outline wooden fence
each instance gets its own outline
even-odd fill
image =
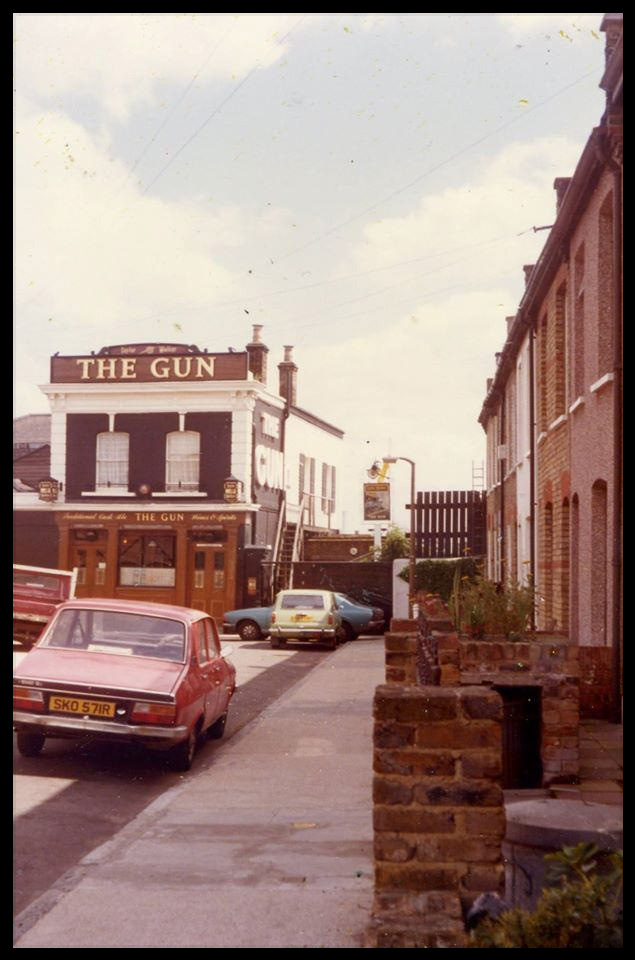
[[[417,493],[415,525],[416,537],[416,557],[421,558],[454,558],[468,556],[483,556],[486,551],[486,495],[484,491],[469,490],[467,491],[429,491]]]

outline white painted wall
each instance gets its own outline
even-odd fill
[[[298,508],[300,503],[299,478],[300,455],[315,458],[315,526],[340,530],[342,526],[341,494],[343,481],[344,446],[343,439],[291,413],[285,424],[285,484],[289,517],[294,520],[294,510]],[[322,463],[336,467],[336,483],[335,512],[329,517],[321,508],[322,480]]]
[[[392,591],[393,599],[393,618],[398,619],[408,619],[409,615],[408,597],[409,591],[409,584],[398,576],[401,571],[409,565],[409,559],[397,559],[393,561],[392,579],[393,587]]]

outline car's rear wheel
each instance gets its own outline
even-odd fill
[[[28,757],[34,757],[39,755],[43,748],[45,741],[45,737],[40,734],[21,731],[17,733],[17,744],[19,753],[23,756]]]
[[[217,719],[208,729],[208,733],[207,734],[210,739],[219,739],[223,736],[228,715],[226,711],[222,716]]]
[[[332,638],[328,639],[327,644],[328,648],[332,650],[336,650],[338,643],[338,637],[336,632]]]
[[[259,641],[262,637],[262,631],[256,622],[252,620],[243,620],[238,625],[237,630],[242,640],[247,641]]]
[[[190,732],[187,738],[176,746],[171,749],[171,755],[172,765],[174,769],[182,772],[186,772],[191,768],[198,743],[199,733],[200,728],[198,724]]]
[[[347,622],[342,622],[341,627],[340,642],[347,642],[351,640],[355,637],[355,632],[352,626]]]

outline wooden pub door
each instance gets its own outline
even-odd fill
[[[76,534],[71,543],[71,568],[76,567],[78,572],[75,595],[79,597],[105,597],[110,595],[108,590],[106,574],[107,570],[106,559],[106,534],[96,530],[92,539],[79,539]]]
[[[195,609],[203,610],[214,618],[221,630],[224,611],[232,608],[233,600],[228,597],[230,582],[228,575],[228,552],[226,543],[217,543],[192,542],[189,546],[188,569],[188,605]]]

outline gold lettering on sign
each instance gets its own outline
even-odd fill
[[[203,370],[206,371],[210,379],[213,379],[214,375],[214,365],[215,357],[196,357],[197,367],[196,378],[203,378]]]
[[[152,361],[150,365],[150,371],[153,376],[159,378],[166,378],[169,374],[169,362],[168,358],[162,357],[158,357]]]
[[[174,373],[177,378],[186,378],[190,375],[191,369],[191,357],[176,357],[174,360]]]
[[[121,360],[121,379],[132,379],[136,378],[136,372],[135,368],[136,362],[135,358],[128,357]]]
[[[116,358],[107,359],[99,358],[97,360],[97,371],[96,379],[113,379],[116,375]]]
[[[81,378],[82,380],[89,379],[89,375],[88,370],[94,363],[94,359],[84,358],[76,360],[76,362],[82,369]]]

